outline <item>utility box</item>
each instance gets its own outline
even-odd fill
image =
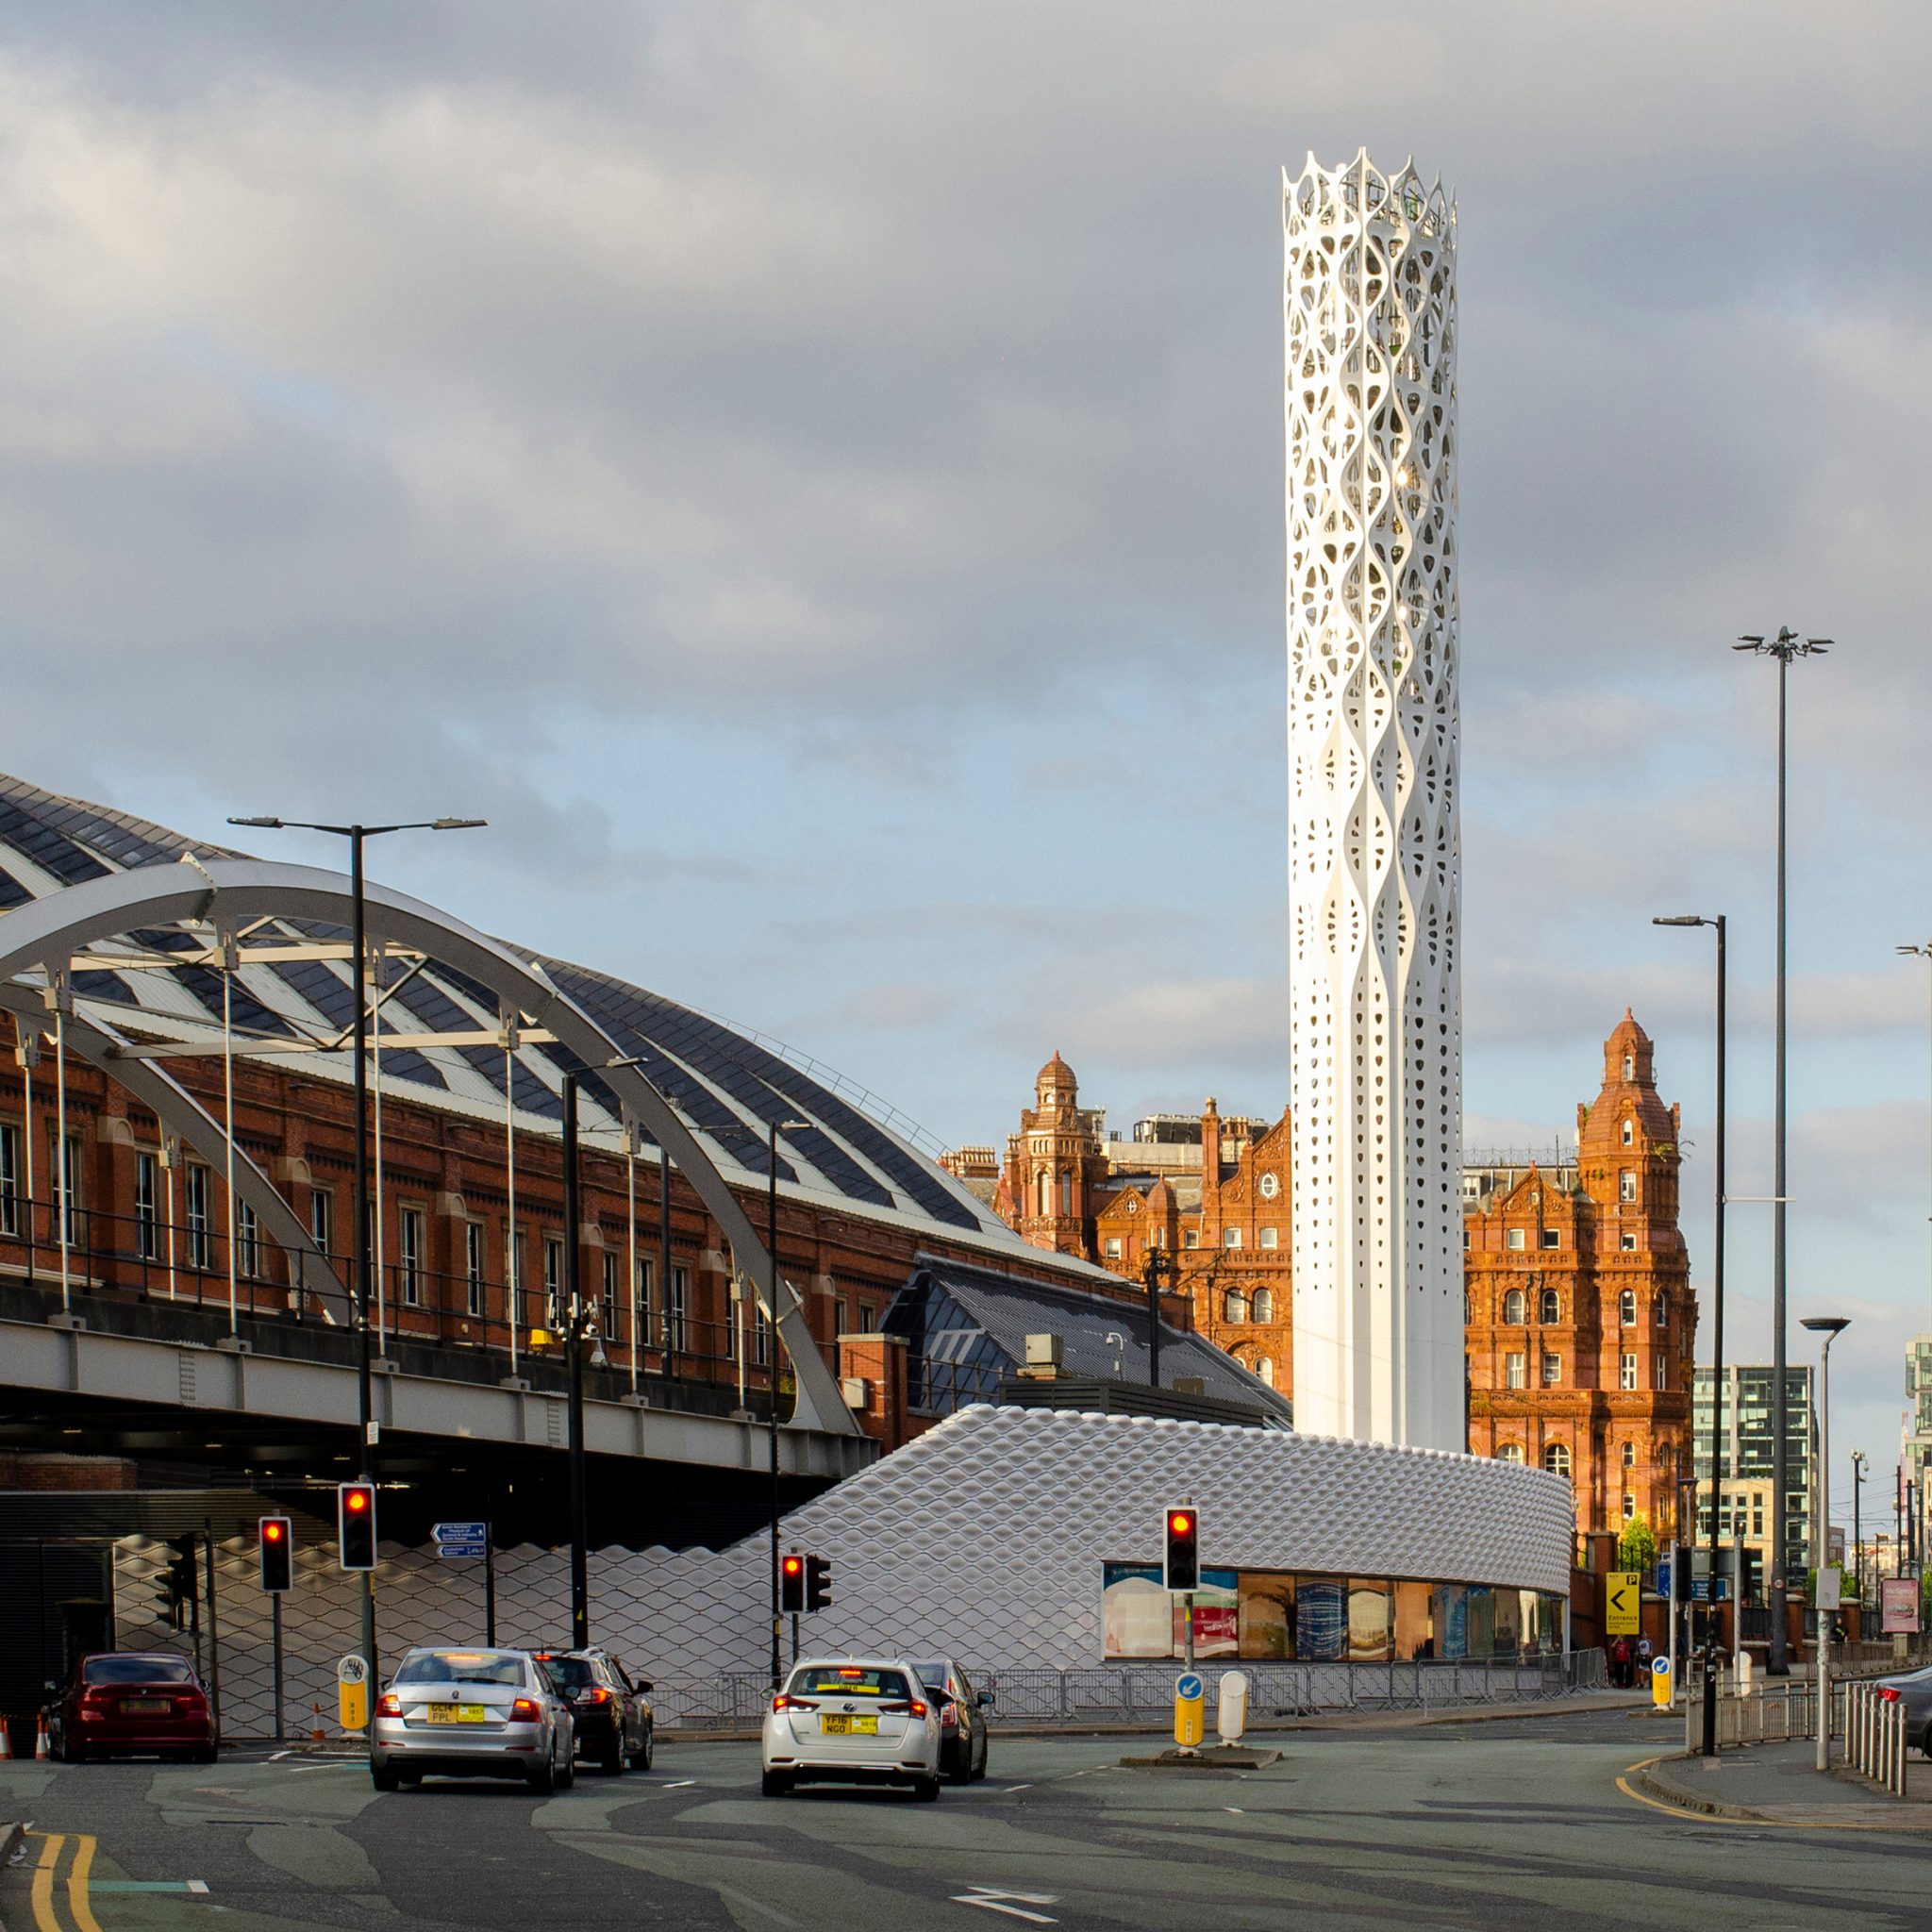
[[[1023,1373],[1034,1376],[1050,1377],[1058,1374],[1063,1364],[1063,1339],[1057,1333],[1028,1334],[1024,1340],[1025,1359]]]

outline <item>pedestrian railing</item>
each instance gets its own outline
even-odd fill
[[[1856,1683],[1845,1686],[1844,1755],[1846,1763],[1900,1797],[1906,1796],[1907,1751],[1906,1707],[1895,1692],[1889,1699],[1875,1684]]]
[[[1601,1651],[1537,1658],[1451,1661],[1296,1663],[1242,1660],[1238,1667],[1247,1676],[1251,1727],[1328,1712],[1432,1709],[1488,1704],[1532,1704],[1603,1686]],[[1066,1670],[988,1668],[968,1673],[991,1696],[991,1722],[1016,1726],[1165,1724],[1172,1716],[1178,1661]],[[766,1674],[740,1673],[699,1678],[658,1678],[652,1694],[657,1719],[666,1729],[699,1731],[741,1728],[760,1723],[770,1692]],[[1215,1702],[1223,1669],[1202,1666],[1208,1702]]]

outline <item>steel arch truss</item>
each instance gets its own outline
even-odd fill
[[[148,928],[197,923],[232,935],[264,920],[306,921],[348,929],[354,907],[347,876],[321,869],[263,861],[198,858],[139,868],[88,880],[15,908],[0,919],[0,985],[38,1005],[42,989],[13,986],[19,975],[39,969],[50,986],[73,967],[85,948]],[[541,968],[433,906],[374,885],[363,894],[370,943],[414,951],[460,971],[492,993],[519,1028],[541,1028],[604,1083],[675,1163],[723,1232],[741,1271],[758,1284],[772,1277],[767,1249],[730,1188],[668,1101],[602,1027],[556,987]],[[793,1424],[847,1436],[860,1432],[808,1329],[803,1298],[785,1281],[773,1317],[795,1373]],[[164,1099],[184,1138],[211,1158],[225,1158],[228,1144],[222,1125],[171,1080],[95,1026],[93,1042],[81,1044],[82,1025],[70,1021],[67,1042],[89,1058],[99,1051],[108,1071],[158,1113]],[[286,1248],[326,1268],[287,1204],[237,1147],[237,1188]]]

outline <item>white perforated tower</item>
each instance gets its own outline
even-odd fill
[[[1461,1258],[1456,526],[1455,210],[1438,183],[1425,187],[1409,165],[1385,176],[1363,153],[1333,171],[1309,158],[1298,180],[1284,179],[1291,956],[1293,1391],[1297,1429],[1459,1452],[1465,1443]]]

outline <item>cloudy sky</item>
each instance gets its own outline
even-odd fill
[[[1768,1192],[1773,672],[1726,646],[1784,621],[1839,641],[1793,675],[1793,1312],[1846,1311],[1838,1441],[1890,1470],[1906,1335],[1929,1325],[1927,968],[1892,951],[1932,932],[1926,658],[1928,12],[1917,0],[1434,4],[733,3],[19,5],[0,46],[0,745],[8,770],[214,838],[227,811],[487,814],[491,831],[381,855],[386,875],[496,929],[626,974],[811,1050],[953,1141],[1001,1138],[1055,1046],[1117,1123],[1153,1106],[1277,1109],[1286,1098],[1278,187],[1284,162],[1412,153],[1459,196],[1468,1084],[1473,1146],[1565,1139],[1626,1003],[1657,1038],[1663,1089],[1686,1103],[1690,1195],[1709,1190],[1708,941],[1650,929],[1652,912],[1726,909],[1733,920],[1736,1192]],[[1734,1208],[1734,1338],[1767,1350],[1765,1208]],[[1702,1278],[1708,1211],[1687,1217]]]

